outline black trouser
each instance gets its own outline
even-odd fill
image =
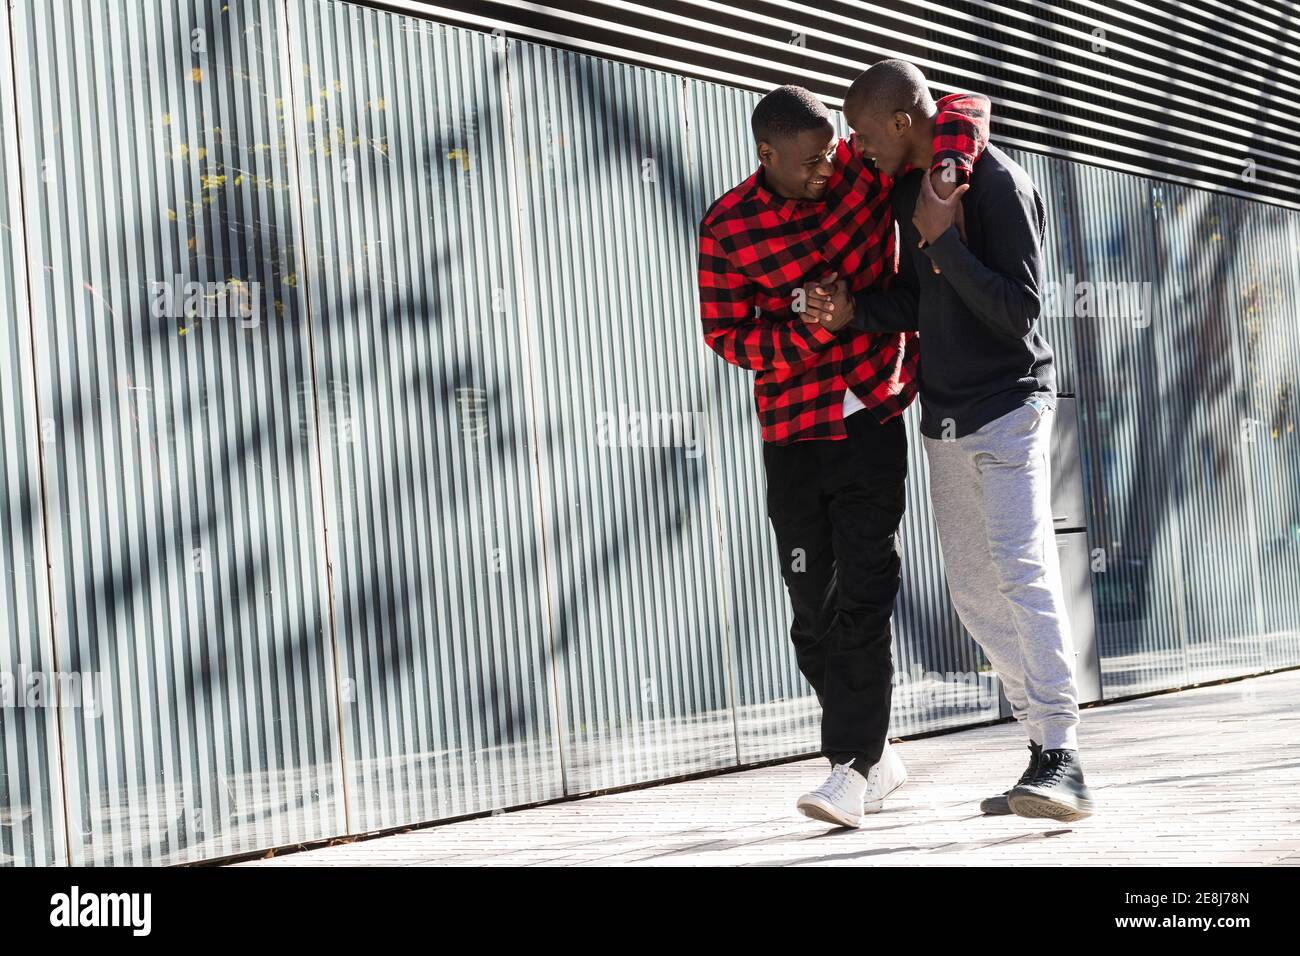
[[[900,582],[900,563],[894,540],[904,511],[908,440],[901,416],[881,425],[867,408],[845,418],[848,439],[803,441],[785,445],[764,443],[768,512],[778,545],[781,568],[794,611],[791,635],[800,669],[822,703],[822,753],[834,763],[851,762],[864,775],[883,753],[890,717],[893,670],[890,619]]]

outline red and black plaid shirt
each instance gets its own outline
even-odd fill
[[[698,281],[705,343],[730,363],[755,371],[754,396],[764,441],[779,443],[846,437],[841,405],[848,387],[881,422],[900,414],[915,397],[918,352],[915,334],[880,335],[847,326],[834,333],[805,321],[791,310],[792,295],[804,282],[820,280],[833,271],[848,279],[853,293],[890,280],[896,269],[892,212],[888,199],[890,180],[869,165],[844,139],[838,140],[834,169],[822,201],[790,200],[774,194],[763,185],[762,168],[713,202],[700,224]],[[952,162],[963,182],[988,140],[989,100],[976,94],[953,94],[938,101],[934,167]]]

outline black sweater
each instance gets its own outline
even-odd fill
[[[871,332],[919,331],[921,344],[920,383],[922,434],[933,438],[960,437],[1007,413],[1035,394],[1054,402],[1055,380],[1052,351],[1039,331],[1042,285],[1042,243],[1046,219],[1043,199],[1023,168],[991,144],[974,165],[969,189],[962,198],[968,245],[963,245],[954,226],[922,251],[912,217],[924,173],[918,170],[900,179],[893,190],[892,201],[901,241],[899,273],[889,291],[857,293],[852,325]],[[932,262],[942,271],[935,275]]]

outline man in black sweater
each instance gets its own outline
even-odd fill
[[[939,199],[927,177],[906,170],[930,168],[936,111],[921,71],[905,61],[889,60],[875,65],[854,82],[845,101],[845,115],[855,132],[855,146],[898,182],[891,195],[900,237],[899,272],[889,290],[850,294],[843,279],[807,285],[804,320],[832,328],[848,324],[872,332],[920,331],[922,431],[929,467],[931,496],[951,596],[962,620],[999,675],[1014,712],[1029,737],[1030,764],[1016,786],[981,803],[984,812],[1078,821],[1094,811],[1078,755],[1074,649],[1062,594],[1050,505],[1049,441],[1055,404],[1053,355],[1039,328],[1044,202],[1025,170],[993,144],[948,201]]]

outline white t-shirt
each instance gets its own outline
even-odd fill
[[[847,418],[848,416],[865,408],[865,406],[856,395],[851,388],[847,388],[845,393],[842,405],[842,417]]]

